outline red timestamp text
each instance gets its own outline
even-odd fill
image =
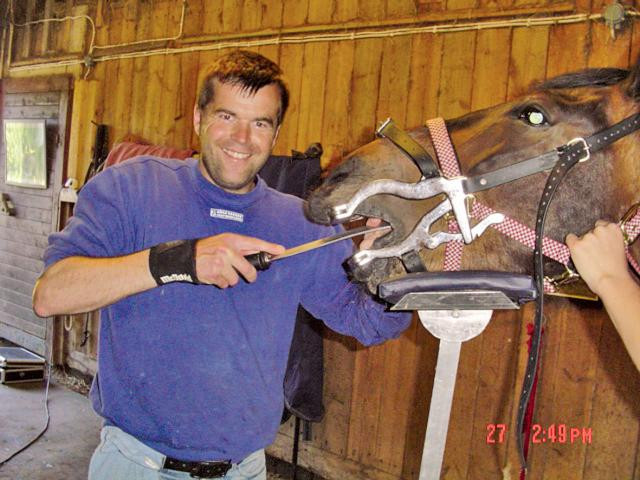
[[[593,439],[593,433],[592,428],[567,426],[566,424],[552,424],[546,427],[539,424],[533,424],[531,431],[531,441],[535,444],[545,443],[562,444],[572,444],[576,443],[591,444]],[[486,444],[500,444],[505,441],[507,430],[506,424],[497,424],[489,423],[487,427]]]

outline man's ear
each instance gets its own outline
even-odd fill
[[[272,150],[275,146],[276,142],[278,138],[279,133],[281,125],[280,123],[276,129],[274,137],[272,141],[271,149],[272,147]]]
[[[194,106],[193,117],[193,125],[196,135],[200,136],[199,135],[201,120],[201,112],[199,108],[197,102]]]

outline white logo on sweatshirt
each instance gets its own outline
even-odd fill
[[[210,208],[210,217],[217,218],[226,220],[230,220],[238,222],[243,223],[244,219],[244,214],[224,209]]]

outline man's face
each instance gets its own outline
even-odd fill
[[[214,98],[203,112],[196,106],[194,110],[194,127],[199,136],[201,148],[200,170],[206,178],[230,193],[246,193],[253,189],[255,176],[266,161],[275,143],[279,129],[277,119],[280,106],[280,91],[275,84],[266,85],[254,93],[243,90],[241,86],[227,84],[214,80]]]

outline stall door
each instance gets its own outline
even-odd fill
[[[0,336],[40,354],[45,354],[52,330],[51,320],[38,318],[33,312],[31,305],[31,294],[36,280],[43,268],[42,255],[47,242],[47,237],[57,226],[59,194],[62,182],[70,80],[66,78],[48,78],[44,79],[6,79],[2,81],[0,99],[2,126],[0,137],[0,191],[4,200],[0,213]],[[19,139],[21,124],[15,120],[28,120],[23,125],[35,125],[40,121],[44,121],[46,154],[44,171],[38,171],[37,149],[26,140]],[[7,127],[11,132],[13,145],[23,145],[7,149],[5,137]],[[16,163],[16,151],[21,152],[26,164],[20,165]],[[37,127],[26,129],[24,135],[37,135]],[[45,177],[43,185],[37,185],[41,177]],[[12,159],[8,162],[7,151],[11,152]]]

